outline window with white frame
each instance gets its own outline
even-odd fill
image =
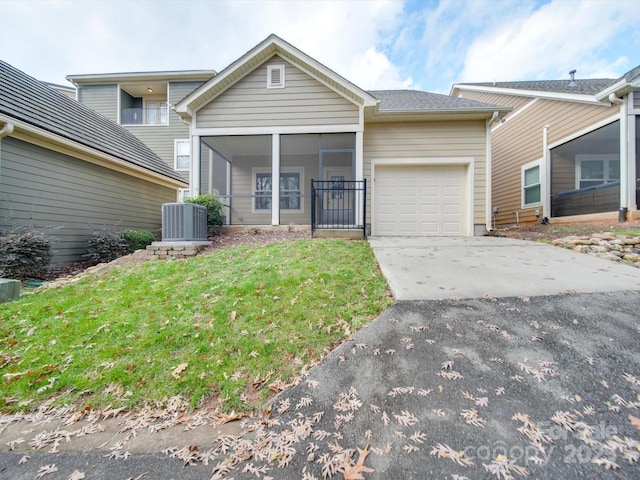
[[[283,169],[280,173],[280,210],[303,212],[303,208],[302,195],[303,195],[302,184],[304,177],[303,168],[292,168],[290,169]],[[254,200],[253,211],[271,211],[272,203],[272,172],[268,169],[253,169]]]
[[[541,161],[537,161],[522,166],[521,171],[522,175],[522,208],[541,204],[542,199],[541,190]]]
[[[175,171],[190,171],[190,155],[191,147],[189,139],[176,139],[175,142],[174,152],[175,162]]]
[[[576,162],[578,171],[576,176],[577,182],[576,188],[584,188],[620,181],[620,163],[618,155],[590,155],[576,155]]]
[[[183,202],[186,200],[185,199],[189,198],[190,194],[190,190],[188,189],[181,188],[179,189],[178,190],[178,197],[177,201],[179,202]]]
[[[285,64],[275,64],[273,65],[267,65],[267,88],[285,88]]]

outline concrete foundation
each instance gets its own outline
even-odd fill
[[[196,255],[202,250],[211,245],[211,242],[207,241],[177,241],[175,242],[154,242],[146,247],[147,257],[163,260],[174,259],[183,259],[192,257]]]

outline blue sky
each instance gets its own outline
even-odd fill
[[[244,0],[0,0],[3,40],[0,44],[0,58],[38,79],[64,85],[67,74],[194,69],[222,69],[273,32],[364,89],[417,89],[447,94],[454,83],[466,82],[554,79],[567,78],[569,70],[576,69],[578,78],[617,77],[640,64],[640,11],[637,0],[454,0],[426,1],[310,0],[306,1]]]

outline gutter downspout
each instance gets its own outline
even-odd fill
[[[551,201],[549,192],[551,187],[551,177],[550,152],[548,147],[549,143],[549,131],[550,125],[546,124],[543,128],[542,134],[543,138],[543,156],[541,177],[541,194],[543,210],[542,211],[542,218],[546,217],[551,218]],[[545,181],[542,181],[543,177]]]
[[[499,111],[494,111],[491,118],[487,121],[486,134],[486,199],[487,197],[486,206],[486,210],[485,227],[488,233],[493,230],[492,221],[492,191],[491,187],[492,181],[491,177],[492,167],[492,155],[491,132],[491,126],[499,120]]]
[[[1,181],[2,161],[2,143],[1,141],[4,137],[9,135],[13,133],[14,129],[14,125],[8,122],[3,125],[2,129],[0,129],[0,179]]]
[[[628,120],[627,116],[628,112],[627,103],[624,99],[619,98],[615,93],[611,93],[608,98],[611,103],[620,106],[620,189],[619,222],[623,223],[626,219],[626,214],[628,210],[629,202],[629,163],[627,144],[627,126]]]

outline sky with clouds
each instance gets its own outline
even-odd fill
[[[273,32],[363,89],[417,89],[447,94],[454,83],[492,81],[553,79],[568,78],[569,70],[576,69],[578,78],[616,78],[640,64],[640,11],[637,0],[434,0],[306,0],[0,0],[3,39],[0,43],[0,59],[41,80],[68,85],[64,76],[71,74],[204,69],[221,70]]]

